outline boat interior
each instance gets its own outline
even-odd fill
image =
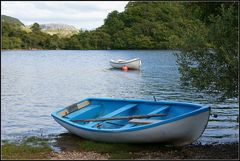
[[[201,107],[190,105],[177,104],[169,103],[165,103],[150,101],[146,102],[142,101],[138,101],[112,100],[88,99],[69,106],[62,110],[58,112],[59,116],[70,121],[89,128],[108,129],[127,129],[156,123],[173,118],[178,116],[183,115],[196,109]],[[111,119],[118,117],[120,119]],[[155,115],[156,116],[148,117],[151,115]],[[99,118],[104,120],[98,120]]]

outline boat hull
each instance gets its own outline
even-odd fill
[[[136,70],[140,69],[141,65],[141,60],[139,59],[132,59],[134,60],[124,61],[119,62],[111,60],[110,63],[111,66],[115,68],[121,69],[123,66],[127,66],[129,70],[130,69],[134,69]]]
[[[201,136],[205,129],[207,125],[210,114],[210,111],[204,111],[206,112],[199,113],[195,115],[177,120],[172,122],[162,124],[152,127],[139,130],[127,131],[129,130],[116,132],[117,131],[94,131],[82,128],[77,127],[73,125],[67,123],[59,119],[54,117],[55,121],[57,122],[72,133],[84,138],[96,141],[104,142],[123,143],[151,143],[155,142],[167,144],[171,144],[180,146],[184,145],[189,144],[196,140]]]

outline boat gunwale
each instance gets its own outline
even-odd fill
[[[74,104],[76,104],[88,100],[96,100],[113,101],[117,101],[136,102],[159,104],[179,105],[185,105],[196,106],[200,106],[200,108],[183,114],[178,116],[161,121],[155,123],[134,127],[123,129],[100,129],[88,127],[83,126],[85,125],[78,124],[60,116],[58,116],[58,113],[66,108],[68,107],[66,107],[61,109],[55,112],[51,113],[51,116],[69,125],[85,130],[97,132],[106,132],[115,133],[124,132],[137,131],[155,127],[158,126],[166,124],[190,117],[194,116],[201,113],[209,111],[209,115],[210,113],[210,106],[206,105],[195,104],[191,103],[178,102],[170,101],[159,101],[141,100],[120,99],[103,98],[86,98]]]
[[[136,59],[126,60],[121,61],[123,62],[118,62],[114,60],[110,60],[110,63],[117,64],[124,64],[131,63],[137,61],[141,61],[140,58],[134,58]]]

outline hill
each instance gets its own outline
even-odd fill
[[[18,26],[25,26],[19,19],[12,17],[4,15],[1,15],[1,21],[4,22],[17,25]]]
[[[57,34],[60,37],[69,37],[73,35],[73,34],[77,34],[79,31],[79,29],[75,28],[76,27],[70,25],[64,24],[50,23],[52,24],[40,24],[41,31],[47,33],[51,35]]]

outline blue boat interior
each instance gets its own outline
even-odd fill
[[[149,101],[125,100],[103,99],[97,99],[91,98],[93,99],[86,99],[65,108],[65,109],[58,111],[58,115],[62,118],[88,128],[107,129],[127,129],[156,123],[189,113],[190,112],[201,108],[202,106],[188,104],[178,103],[159,102]],[[101,118],[112,118],[117,117],[146,115],[150,115],[153,114],[165,114],[161,116],[150,117],[144,118],[137,119],[139,118],[124,119],[114,120],[107,120],[84,122],[85,121],[76,122],[76,120],[94,119]]]

